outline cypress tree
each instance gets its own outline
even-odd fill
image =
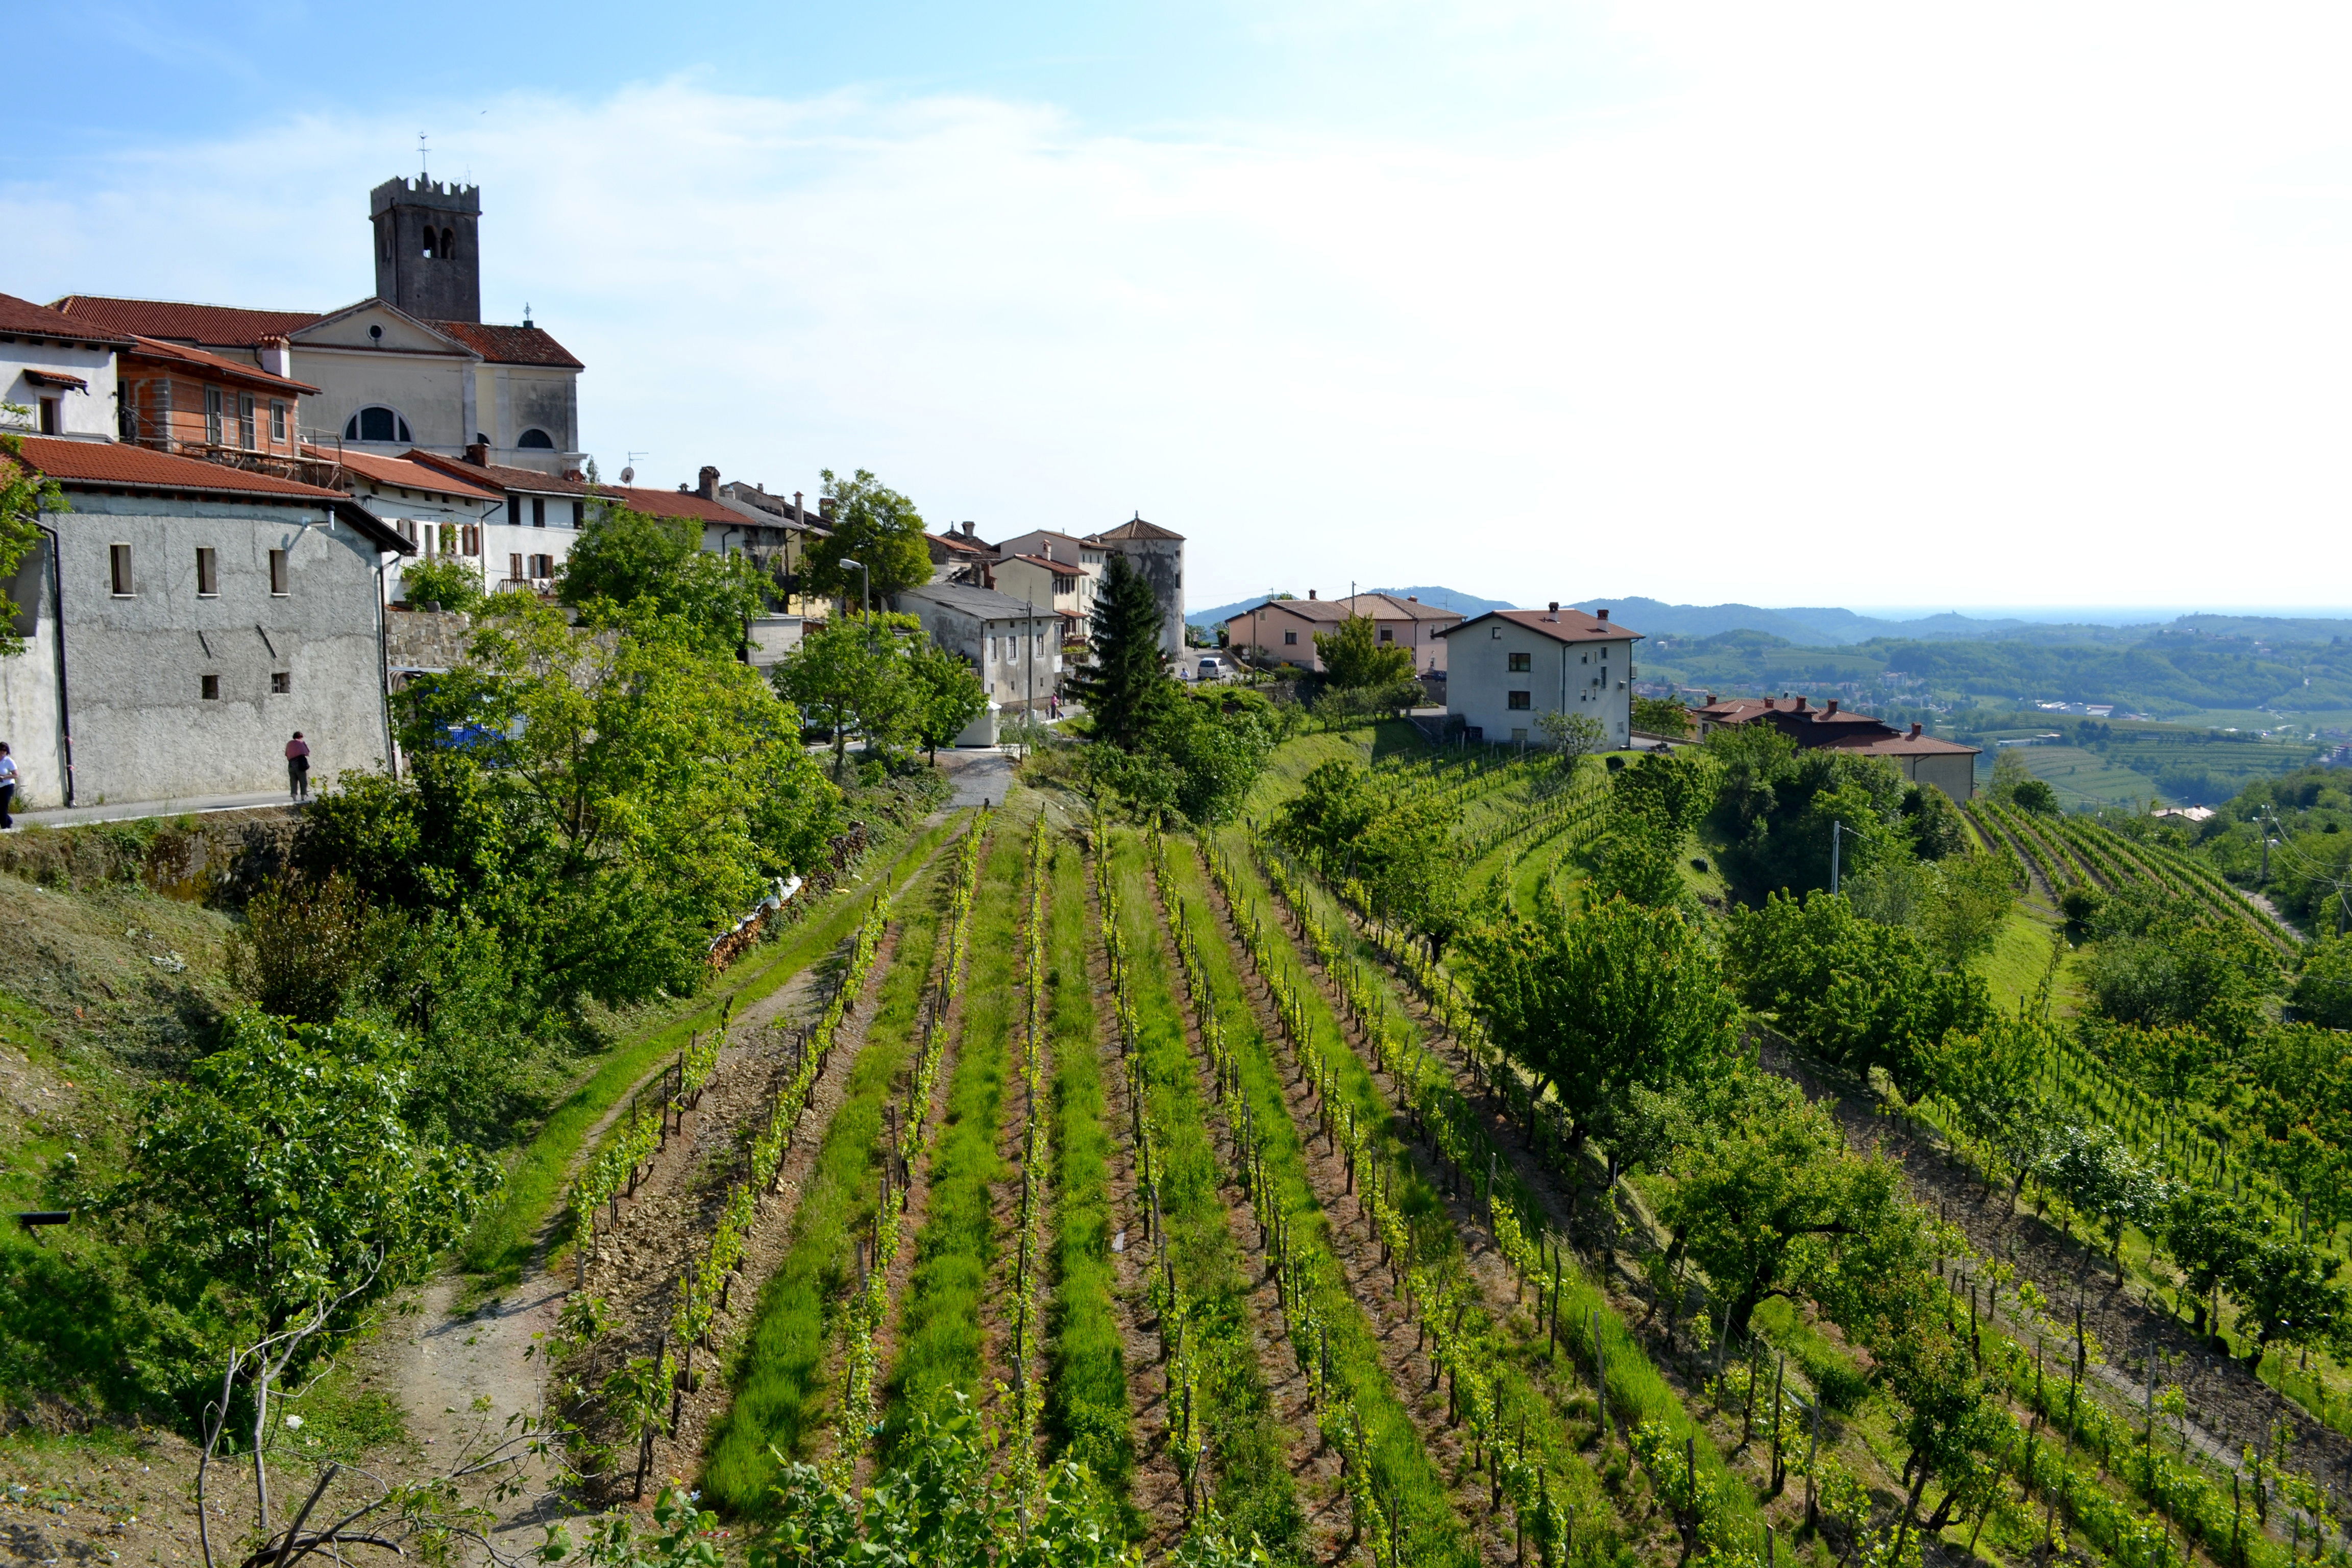
[[[1121,554],[1111,554],[1095,603],[1087,663],[1067,684],[1092,719],[1096,737],[1126,750],[1133,750],[1148,729],[1154,700],[1162,695],[1161,614],[1151,584]]]

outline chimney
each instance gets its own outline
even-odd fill
[[[1769,710],[1777,710],[1777,700],[1769,696],[1763,699],[1763,707]]]
[[[1406,602],[1411,603],[1419,603],[1417,595],[1408,595],[1406,597]]]
[[[1837,699],[1832,699],[1827,700],[1826,710],[1827,714],[1833,715],[1838,712],[1841,700]]]
[[[1318,590],[1310,588],[1307,597],[1311,600],[1318,599]]]
[[[975,537],[975,522],[971,521],[966,521],[961,523],[961,531],[968,540]]]
[[[1915,740],[1921,738],[1923,727],[1922,723],[1916,721],[1911,724],[1908,738]]]
[[[264,371],[282,378],[291,379],[290,342],[283,335],[268,335],[258,341],[258,363]]]
[[[797,521],[806,521],[803,501],[803,492],[795,491],[793,496],[793,513]]]
[[[1608,607],[1603,606],[1597,609],[1597,618],[1604,623],[1610,620],[1610,611]]]
[[[836,509],[836,498],[825,497],[820,499],[820,516],[823,521],[829,522],[834,519]]]
[[[476,466],[487,467],[488,460],[488,448],[486,443],[477,442],[467,445],[465,448],[465,460]]]
[[[1705,699],[1705,706],[1712,708],[1716,705],[1717,700],[1715,693],[1707,692]]]
[[[706,465],[699,468],[696,493],[705,500],[713,500],[720,471],[714,467]]]
[[[1556,615],[1559,607],[1559,601],[1552,601],[1548,603],[1548,613]]]
[[[1810,712],[1810,700],[1808,697],[1801,695],[1794,700],[1794,710],[1800,712]]]

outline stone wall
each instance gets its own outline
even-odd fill
[[[236,907],[288,862],[299,818],[289,807],[273,807],[56,828],[31,826],[0,837],[0,870],[50,887],[79,889],[134,882],[164,896],[215,906]]]
[[[392,670],[411,669],[446,670],[461,661],[472,629],[471,616],[460,613],[394,609],[388,611],[385,623],[386,667]]]

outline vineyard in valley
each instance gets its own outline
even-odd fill
[[[1623,770],[1398,746],[1364,764],[1325,734],[1306,763],[1269,769],[1244,823],[1189,828],[1045,784],[971,816],[869,904],[799,1020],[771,1023],[751,1052],[698,1036],[616,1121],[577,1182],[578,1284],[556,1363],[595,1488],[625,1499],[685,1480],[786,1563],[842,1561],[856,1542],[910,1541],[908,1562],[1531,1564],[1706,1562],[1891,1568],[1936,1557],[2263,1568],[2342,1555],[2328,1344],[2188,1232],[2240,1223],[2259,1246],[2333,1246],[2335,1217],[2306,1218],[2298,1185],[2183,1100],[2115,1067],[2145,1040],[1991,1005],[1960,976],[1899,981],[1920,950],[1823,900],[1717,909],[1624,864],[1684,865],[1725,771],[1714,759],[1647,759]],[[2124,900],[2137,886],[2273,952],[2291,936],[2191,865],[2073,824],[1982,801],[1969,815],[2008,879]],[[1391,865],[1436,845],[1473,890],[1451,911],[1403,898]],[[2294,1376],[2198,1353],[2197,1323],[2305,1347]]]

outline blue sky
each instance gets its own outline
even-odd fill
[[[1189,535],[1193,602],[1357,581],[1433,582],[1527,603],[1635,594],[1684,602],[2262,605],[2326,604],[2352,496],[2352,38],[2328,7],[1979,6],[1451,4],[779,7],[96,4],[12,17],[14,79],[79,84],[0,167],[0,290],[44,300],[72,289],[323,310],[369,291],[365,191],[432,145],[432,170],[484,184],[485,315],[537,318],[584,359],[583,429],[604,468],[674,483],[707,462],[775,489],[816,489],[820,468],[873,468],[943,522],[1092,530],[1140,511]]]

